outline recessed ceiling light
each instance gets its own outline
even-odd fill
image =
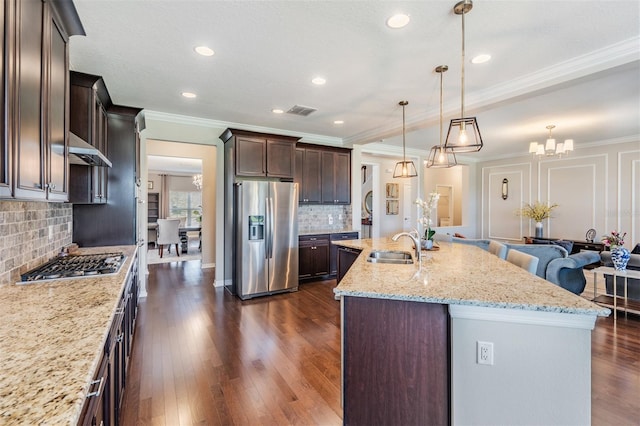
[[[272,112],[276,114],[281,114],[285,112],[281,109],[272,109]]]
[[[316,77],[312,79],[312,83],[316,85],[323,85],[326,83],[326,79],[322,77]]]
[[[491,58],[491,55],[487,54],[481,54],[472,58],[471,62],[474,64],[480,64],[488,62]]]
[[[182,92],[181,95],[186,98],[196,98],[197,95],[195,93],[189,92]]]
[[[206,46],[198,46],[194,48],[195,52],[203,56],[212,56],[214,55],[214,51],[210,48]]]
[[[342,120],[335,120],[333,123],[337,125],[344,124],[344,121]]]
[[[395,29],[402,28],[407,25],[410,21],[410,16],[405,14],[396,14],[387,19],[386,24],[391,28]]]

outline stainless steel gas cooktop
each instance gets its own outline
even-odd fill
[[[54,258],[48,262],[21,275],[21,279],[22,283],[67,278],[93,277],[97,275],[109,275],[118,273],[125,260],[124,253],[105,253],[103,254],[73,255]]]

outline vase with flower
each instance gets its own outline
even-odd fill
[[[422,210],[422,216],[418,220],[418,225],[421,225],[425,229],[423,238],[422,239],[422,248],[428,250],[432,249],[434,244],[433,238],[436,232],[432,227],[433,223],[431,216],[433,209],[435,208],[440,197],[440,194],[436,192],[431,192],[427,200],[422,200],[421,198],[417,198],[415,202]]]
[[[536,222],[535,235],[536,238],[543,238],[543,225],[542,221],[546,219],[551,218],[551,212],[559,205],[555,204],[548,204],[537,201],[532,204],[526,203],[522,209],[518,210],[517,215],[528,218],[532,219]]]
[[[610,235],[605,235],[602,237],[602,241],[605,246],[610,248],[612,261],[616,270],[625,270],[630,257],[630,251],[624,247],[623,248],[626,232],[621,235],[620,232],[613,230]]]

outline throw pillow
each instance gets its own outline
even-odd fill
[[[542,244],[549,245],[553,243],[553,242],[549,240],[545,240],[535,239],[536,238],[532,239],[532,244]]]
[[[640,254],[640,243],[638,244],[636,244],[636,245],[632,251],[630,252],[633,254]]]
[[[572,241],[560,240],[556,240],[551,243],[562,247],[566,249],[568,254],[571,254],[573,246],[573,242]]]

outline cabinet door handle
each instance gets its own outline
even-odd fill
[[[93,397],[99,397],[104,389],[104,387],[105,379],[103,375],[99,380],[95,380],[90,383],[90,387],[95,385],[95,384],[99,383],[98,388],[96,391],[88,393],[86,397],[87,399]]]

